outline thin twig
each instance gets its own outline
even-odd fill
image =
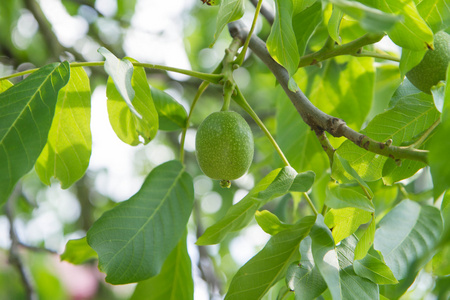
[[[274,22],[274,14],[272,10],[267,4],[263,2],[261,8],[260,12],[266,19],[271,26]],[[258,0],[251,0],[252,4],[256,7],[258,4]]]

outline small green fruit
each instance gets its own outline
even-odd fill
[[[440,31],[434,35],[434,50],[428,50],[419,64],[406,73],[406,76],[412,84],[422,91],[430,94],[431,87],[435,85],[441,80],[445,80],[447,67],[450,61],[450,35],[443,31]]]
[[[238,113],[230,111],[219,111],[211,114],[201,123],[197,131],[196,138],[196,154],[199,165],[203,172],[210,178],[225,181],[233,180],[239,178],[247,171],[251,164],[253,158],[254,148],[253,136],[249,126],[243,118]]]

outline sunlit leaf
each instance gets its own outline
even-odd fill
[[[418,260],[428,254],[438,242],[442,229],[442,221],[439,210],[431,206],[425,206],[421,207],[418,203],[408,200],[404,200],[390,211],[380,222],[377,230],[375,234],[374,248],[382,253],[386,263],[392,271],[396,279],[400,280],[408,276],[409,268]]]
[[[355,255],[355,260],[359,260],[365,257],[367,253],[372,246],[374,241],[376,227],[375,216],[373,216],[371,220],[369,225],[364,230],[364,231],[357,244],[354,251]]]
[[[68,62],[60,63],[54,63],[41,68],[22,81],[0,94],[0,205],[4,203],[8,198],[18,180],[24,175],[31,170],[45,145],[53,119],[59,90],[69,82],[70,72]]]
[[[193,299],[194,291],[194,286],[191,267],[191,261],[187,251],[186,238],[182,237],[177,246],[172,251],[167,258],[164,263],[159,274],[147,280],[139,282],[130,300],[139,300],[143,299],[150,300],[177,300],[181,299],[189,300]]]
[[[131,81],[133,73],[133,66],[131,62],[127,59],[119,60],[115,55],[105,48],[102,47],[98,49],[99,53],[105,57],[105,65],[104,63],[105,72],[111,77],[115,87],[120,95],[123,99],[129,108],[132,113],[139,118],[143,117],[137,112],[132,103],[135,95],[135,92],[131,84]]]
[[[255,218],[259,226],[267,233],[271,235],[274,235],[278,233],[291,227],[291,225],[281,222],[276,215],[266,210],[262,210],[264,211],[257,211],[255,214]]]
[[[327,226],[332,229],[332,235],[336,244],[342,240],[351,235],[358,229],[360,225],[367,223],[371,218],[371,213],[354,207],[347,207],[349,208],[335,209],[330,209],[326,215],[324,221]]]
[[[450,25],[450,5],[448,1],[444,0],[421,0],[417,5],[417,9],[420,14],[430,27],[435,33],[441,30],[447,29]]]
[[[179,161],[169,161],[153,169],[147,177],[140,190],[128,200],[121,203],[101,216],[88,231],[87,240],[90,246],[99,254],[99,268],[107,274],[106,281],[113,284],[122,284],[140,281],[156,275],[160,272],[163,263],[169,254],[174,248],[183,234],[192,209],[194,196],[192,178],[185,172],[185,168]]]
[[[10,82],[10,81],[5,79],[6,80],[0,80],[0,93],[2,93],[8,89],[14,85]]]
[[[320,109],[325,112],[336,117],[344,119],[350,127],[356,130],[360,129],[364,122],[372,104],[375,78],[375,71],[373,63],[373,58],[366,58],[346,56],[342,56],[338,58],[325,61],[322,68],[302,68],[296,73],[295,78],[300,88],[310,100],[314,104]]]
[[[213,43],[209,46],[212,46],[217,40],[220,34],[228,23],[235,21],[239,19],[243,16],[244,12],[244,0],[221,0],[220,7],[218,12],[216,30]]]
[[[227,293],[224,299],[261,299],[274,284],[284,276],[288,266],[296,257],[298,260],[300,242],[308,235],[309,231],[315,222],[315,217],[309,216],[302,219],[290,228],[280,232],[272,237],[261,251],[252,258],[236,273],[231,282]]]
[[[60,257],[62,261],[66,261],[76,265],[82,264],[94,259],[98,259],[97,253],[89,246],[87,242],[86,237],[82,237],[84,238],[70,240],[67,242],[64,253],[62,253]]]
[[[439,117],[439,113],[436,109],[430,96],[423,93],[401,97],[393,108],[375,117],[362,132],[375,140],[382,142],[392,139],[392,144],[399,147],[403,142],[411,140],[430,127]],[[376,180],[382,177],[382,170],[387,157],[382,156],[366,150],[357,146],[349,141],[345,141],[337,150],[338,154],[345,158],[364,180],[371,181]]]
[[[50,179],[53,177],[57,178],[61,183],[62,188],[68,188],[85,174],[89,163],[92,145],[92,140],[90,128],[91,112],[91,104],[89,78],[83,68],[71,68],[71,75],[68,84],[59,91],[55,113],[46,144],[37,161],[35,167],[36,171],[40,178],[45,184],[50,185]]]
[[[122,94],[117,89],[117,85],[113,82],[113,78],[108,78],[107,89],[106,93],[108,98],[107,103],[108,113],[110,122],[117,136],[124,142],[130,145],[136,145],[141,142],[140,137],[145,145],[155,137],[158,129],[158,113],[153,102],[152,96],[144,68],[140,67],[135,67],[132,75],[131,82],[131,87],[135,94],[131,102],[139,117],[130,110],[128,105],[126,105]],[[135,60],[128,58],[128,60],[134,62]]]
[[[293,12],[293,5],[291,0],[276,0],[275,2],[276,10],[275,19],[271,29],[270,35],[267,39],[267,48],[272,57],[279,63],[284,66],[290,75],[291,76],[297,71],[300,59],[299,50],[297,46],[296,39],[292,22]]]
[[[328,21],[327,25],[327,29],[330,36],[336,43],[341,44],[340,31],[340,26],[344,12],[335,5],[333,5],[331,15]]]
[[[370,212],[374,212],[374,207],[372,202],[365,195],[353,188],[345,187],[341,185],[337,185],[333,183],[328,184],[326,204],[330,207],[337,209],[341,208],[352,207],[358,208]],[[359,187],[356,189],[360,189]]]

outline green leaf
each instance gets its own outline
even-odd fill
[[[424,56],[427,51],[427,49],[425,49],[417,51],[404,48],[402,51],[401,57],[399,65],[401,76],[403,78],[407,72],[420,63]]]
[[[417,9],[421,15],[430,27],[435,33],[442,30],[447,29],[450,25],[450,6],[447,0],[421,0],[417,5]]]
[[[267,39],[267,48],[272,57],[287,70],[291,77],[297,71],[300,59],[299,50],[297,46],[296,39],[292,22],[293,12],[293,5],[291,0],[275,0],[276,11],[274,23],[273,23],[269,37]]]
[[[374,240],[376,228],[375,216],[372,216],[371,222],[370,223],[364,231],[356,246],[354,251],[355,255],[354,259],[357,260],[363,259],[366,255],[371,247],[372,247]]]
[[[262,205],[264,204],[271,200],[271,199],[285,195],[290,189],[298,173],[290,166],[286,166],[279,172],[277,176],[269,186],[265,189],[259,192],[258,196],[258,200],[260,200]]]
[[[372,217],[371,213],[364,210],[353,207],[347,207],[349,208],[335,209],[330,209],[326,215],[324,221],[327,226],[332,229],[332,235],[336,244],[342,240],[351,235],[358,229],[360,225],[367,223]]]
[[[298,257],[298,251],[300,243],[308,234],[316,219],[312,216],[307,216],[294,225],[289,229],[280,232],[272,237],[263,249],[240,268],[233,278],[225,298],[226,300],[237,299],[261,299],[275,283],[285,276],[285,272],[292,261]]]
[[[444,81],[440,81],[439,83],[431,88],[431,93],[433,97],[433,100],[436,108],[441,114],[443,109],[445,98],[445,93],[446,85]]]
[[[326,290],[327,286],[324,280],[315,264],[312,253],[311,244],[311,239],[309,236],[304,238],[300,245],[301,258],[300,263],[294,263],[289,266],[286,276],[287,284],[291,290],[294,290],[295,294],[295,300],[312,300],[318,297]]]
[[[331,15],[328,21],[327,25],[327,29],[330,36],[336,43],[341,44],[340,31],[340,27],[344,12],[335,5],[333,5]]]
[[[177,246],[172,251],[167,258],[164,263],[159,274],[147,280],[139,282],[130,300],[139,300],[143,299],[150,300],[177,300],[181,299],[185,300],[189,300],[193,299],[194,290],[194,286],[191,267],[191,261],[187,250],[186,237],[182,237]]]
[[[311,188],[314,182],[315,178],[315,173],[312,171],[308,171],[301,173],[297,174],[290,188],[290,191],[295,192],[308,192]]]
[[[356,1],[340,0],[328,0],[334,5],[333,8],[336,7],[354,19],[359,23],[362,28],[369,32],[380,32],[389,31],[397,22],[401,20],[400,17],[390,12],[389,13],[385,13],[377,9],[372,8],[362,4]]]
[[[222,219],[213,225],[206,229],[202,236],[197,240],[196,244],[201,245],[209,245],[218,243],[230,232],[239,230],[246,226],[250,221],[259,207],[274,198],[282,195],[288,192],[297,173],[291,167],[284,167],[272,171],[267,175],[241,200],[230,208]]]
[[[24,175],[31,170],[45,145],[54,115],[57,98],[59,90],[69,82],[70,72],[69,64],[65,62],[60,64],[56,63],[42,67],[22,81],[0,94],[0,205],[4,203],[8,198],[18,180]]]
[[[355,272],[353,267],[350,266],[345,268],[340,271],[341,284],[342,288],[342,299],[349,300],[371,299],[375,300],[379,299],[379,290],[378,285],[365,278],[358,276]]]
[[[348,300],[371,299],[379,299],[379,292],[378,285],[365,278],[358,276],[355,272],[352,263],[354,259],[354,250],[357,243],[357,238],[353,235],[345,239],[337,246],[337,250],[340,269],[339,273],[341,286],[342,299]]]
[[[392,144],[399,147],[403,142],[410,141],[418,136],[432,125],[439,117],[439,113],[434,106],[431,96],[421,93],[419,94],[414,94],[400,98],[396,103],[394,107],[381,114],[377,115],[367,126],[367,127],[361,132],[377,141],[384,142],[392,138]],[[337,153],[347,160],[350,164],[364,180],[369,181],[377,180],[382,177],[382,170],[387,157],[381,156],[359,147],[350,141],[346,141],[337,149]]]
[[[353,207],[361,209],[370,212],[374,212],[375,210],[372,202],[364,195],[357,191],[353,188],[342,187],[342,185],[338,185],[334,183],[331,183],[328,185],[326,203],[329,207],[337,209],[349,207]]]
[[[373,198],[373,193],[370,188],[367,184],[351,166],[348,161],[341,156],[335,151],[333,157],[334,155],[332,170],[332,176],[336,176],[336,179],[339,179],[344,182],[347,182],[347,180],[343,180],[343,176],[339,173],[343,172],[342,169],[345,171],[345,177],[351,181],[355,180],[360,185],[362,189],[364,189],[370,198]]]
[[[383,112],[388,107],[389,101],[395,91],[399,86],[402,81],[399,70],[398,66],[391,64],[384,64],[377,66],[376,71],[375,87],[374,94],[374,98],[371,109],[367,117],[366,122],[372,120],[374,116]]]
[[[0,93],[2,93],[14,85],[8,80],[4,79],[5,80],[0,80]]]
[[[145,71],[143,67],[135,67],[131,80],[131,85],[135,95],[132,100],[132,104],[134,108],[138,113],[140,117],[136,116],[125,103],[123,98],[117,89],[117,85],[113,82],[114,78],[108,78],[107,89],[106,93],[108,98],[107,103],[108,113],[110,122],[117,136],[124,142],[130,145],[136,145],[140,143],[139,137],[143,138],[143,143],[146,144],[155,137],[158,129],[158,113],[153,102],[152,95],[147,79]],[[131,58],[127,58],[131,61],[134,62]]]
[[[379,0],[363,0],[362,2],[390,14],[398,15],[402,17],[400,21],[396,23],[392,29],[388,33],[389,36],[394,43],[403,48],[414,50],[422,50],[427,48],[433,42],[433,33],[426,23],[420,15],[413,0],[391,0],[387,1]]]
[[[356,130],[360,129],[366,119],[368,113],[372,104],[375,78],[375,71],[373,62],[373,58],[366,58],[346,56],[342,56],[334,59],[328,60],[324,63],[322,68],[303,68],[298,71],[295,78],[300,88],[310,100],[313,104],[326,113],[346,120],[348,126]]]
[[[339,274],[339,264],[334,241],[331,232],[325,224],[324,219],[322,215],[318,215],[315,223],[311,229],[310,236],[312,241],[311,248],[315,264],[327,285],[332,296],[333,300],[338,300],[342,299],[341,288],[341,284]]]
[[[220,7],[218,13],[217,20],[216,31],[214,35],[214,40],[210,47],[216,42],[220,34],[228,23],[235,21],[241,18],[244,14],[244,0],[221,0]]]
[[[294,14],[297,14],[311,6],[315,4],[317,0],[292,0],[293,4]]]
[[[382,259],[377,258],[369,253],[361,260],[355,260],[353,266],[354,271],[357,275],[368,279],[377,284],[397,284],[398,282],[394,276],[392,272]]]
[[[385,185],[391,185],[397,182],[410,177],[414,175],[419,170],[427,166],[425,164],[418,161],[406,160],[402,162],[401,166],[398,166],[393,159],[387,159],[384,165],[382,172],[382,178]]]
[[[138,118],[142,118],[133,105],[132,101],[135,95],[135,92],[132,86],[131,81],[133,73],[133,65],[128,59],[124,59],[120,60],[113,54],[110,51],[103,47],[102,47],[97,50],[101,55],[105,57],[105,61],[104,68],[106,73],[111,77],[115,87],[120,95],[122,97],[132,113]]]
[[[293,168],[300,172],[308,170],[312,170],[317,174],[322,174],[329,166],[326,155],[323,150],[315,134],[303,120],[294,106],[284,92],[280,89],[276,101],[276,138],[277,142]]]
[[[187,113],[183,106],[179,103],[172,97],[168,94],[156,88],[151,88],[151,95],[155,106],[158,113],[159,123],[159,130],[171,131],[186,128]]]
[[[315,30],[322,20],[322,11],[320,2],[316,2],[299,13],[295,14],[292,19],[292,25],[293,29],[296,39],[297,44],[298,52],[300,56],[304,54],[307,44]]]
[[[421,207],[418,203],[408,200],[404,200],[390,211],[379,223],[379,227],[375,234],[374,248],[382,253],[386,263],[392,271],[396,279],[399,280],[406,278],[408,275],[409,268],[419,260],[427,255],[433,250],[439,239],[442,229],[442,221],[439,210],[436,207],[426,206]]]
[[[140,281],[156,275],[160,272],[163,263],[169,254],[174,248],[183,234],[192,209],[194,196],[192,179],[189,174],[185,172],[185,168],[179,161],[169,161],[153,169],[144,182],[140,190],[128,200],[121,203],[111,210],[104,213],[87,232],[87,240],[89,244],[99,255],[99,268],[107,274],[106,281],[113,284],[122,284]]]
[[[450,149],[450,140],[447,135],[450,131],[450,84],[447,83],[445,87],[445,92],[443,108],[442,107],[441,123],[438,127],[435,134],[430,141],[429,149],[430,151],[428,159],[433,181],[434,195],[436,199],[446,190],[450,187],[450,168],[448,168],[450,162],[449,160],[448,149]],[[450,78],[450,65],[447,70],[447,78]]]
[[[255,218],[260,227],[267,233],[271,235],[275,235],[281,231],[288,229],[293,226],[292,225],[281,222],[276,215],[266,210],[262,210],[264,211],[257,211],[255,214]]]
[[[78,67],[71,69],[71,75],[68,84],[59,91],[58,98],[56,105],[55,113],[46,144],[37,161],[35,167],[36,171],[40,178],[45,184],[50,185],[50,180],[53,176],[58,179],[64,189],[69,187],[84,175],[89,164],[92,146],[92,140],[90,128],[91,110],[91,104],[89,78],[83,68]]]
[[[124,18],[127,19],[131,19],[135,12],[135,8],[136,6],[137,0],[117,0],[117,10],[116,14],[119,20]]]
[[[82,264],[94,259],[98,259],[97,253],[89,246],[87,242],[86,237],[83,238],[71,240],[68,241],[64,252],[60,257],[61,261],[66,261],[76,265]]]

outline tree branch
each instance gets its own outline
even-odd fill
[[[264,42],[256,36],[251,36],[249,47],[266,65],[274,75],[297,110],[303,119],[315,132],[326,131],[335,137],[345,137],[360,147],[372,152],[389,157],[398,161],[401,159],[410,159],[427,163],[427,151],[414,149],[407,147],[400,147],[391,145],[392,141],[378,142],[354,130],[347,126],[344,120],[329,115],[323,112],[313,105],[300,89],[293,93],[288,87],[289,75],[286,69],[277,63],[270,55]],[[314,57],[319,57],[324,59],[339,55],[352,54],[352,51],[369,42],[375,42],[383,37],[381,35],[368,34],[350,43],[339,46],[334,48],[328,52],[324,52],[320,56],[312,54],[308,56],[312,62]],[[237,21],[229,24],[229,28],[231,36],[245,40],[247,33],[246,29],[242,22]]]
[[[38,298],[35,290],[33,284],[33,280],[31,275],[28,269],[24,264],[20,256],[19,249],[20,244],[14,224],[14,212],[13,214],[14,201],[16,198],[16,193],[13,193],[5,205],[5,213],[9,222],[10,226],[10,234],[11,244],[9,254],[9,260],[10,264],[16,267],[20,274],[22,282],[25,288],[26,294],[28,300],[37,300]]]

